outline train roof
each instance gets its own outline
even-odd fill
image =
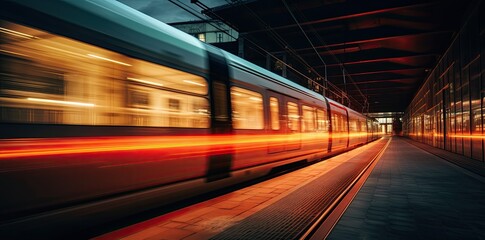
[[[349,111],[354,112],[361,115],[362,114],[337,102],[333,100],[323,96],[309,89],[299,85],[285,78],[270,71],[248,61],[234,55],[226,51],[222,50],[226,58],[230,64],[244,66],[248,68],[258,72],[258,73],[277,81],[281,85],[292,88],[298,91],[315,98],[323,101],[325,98],[329,102],[335,105],[343,108],[347,108]]]
[[[58,1],[20,0],[9,0],[9,1],[43,13],[61,20],[67,22],[98,32],[102,35],[108,35],[136,47],[153,55],[158,55],[158,59],[165,58],[170,59],[167,65],[176,65],[183,68],[192,69],[196,73],[205,72],[208,67],[207,55],[204,44],[194,37],[142,13],[114,0],[108,1],[72,0]]]
[[[259,66],[241,58],[234,55],[226,51],[222,50],[225,56],[228,61],[228,64],[243,66],[247,68],[251,69],[268,78],[275,80],[280,84],[298,91],[311,96],[317,99],[324,100],[322,95],[315,92],[283,77],[272,72]]]

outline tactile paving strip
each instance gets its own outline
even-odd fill
[[[296,239],[302,235],[311,225],[320,214],[327,209],[338,196],[358,175],[379,151],[384,146],[387,141],[381,141],[372,148],[354,157],[347,162],[332,170],[328,173],[318,178],[271,205],[243,220],[239,223],[231,227],[211,238],[215,240],[224,239]]]

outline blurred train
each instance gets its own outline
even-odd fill
[[[59,226],[68,225],[72,219],[84,219],[93,214],[91,221],[102,221],[106,216],[125,215],[144,209],[169,203],[261,176],[290,164],[312,161],[350,149],[378,138],[378,126],[376,122],[346,107],[229,53],[211,46],[115,1],[85,0],[48,1],[2,0],[0,14],[0,229],[7,229],[27,219],[33,221],[32,225],[42,225],[52,221]]]

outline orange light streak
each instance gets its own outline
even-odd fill
[[[485,139],[485,135],[465,135],[458,134],[454,135],[449,135],[450,138],[464,138],[479,139]]]
[[[156,153],[161,159],[169,157],[183,157],[200,156],[262,150],[273,147],[280,147],[297,144],[308,145],[322,145],[328,141],[329,133],[315,133],[267,135],[210,135],[188,136],[152,136],[94,137],[68,138],[56,138],[46,139],[42,138],[26,139],[12,139],[0,140],[0,159],[6,160],[20,158],[31,158],[65,155],[88,154],[110,154],[139,153],[142,159],[144,154],[151,154]],[[349,134],[350,138],[363,137],[367,137],[367,132]],[[341,134],[333,134],[332,137],[336,139],[346,139],[349,135],[343,133]]]
[[[35,139],[24,139],[0,140],[0,159],[46,156],[70,154],[113,152],[124,151],[153,150],[164,151],[170,155],[179,155],[182,149],[184,155],[196,153],[198,154],[205,153],[220,154],[220,152],[246,150],[252,148],[274,146],[296,143],[300,141],[307,143],[326,141],[328,134],[308,133],[310,134],[272,135],[219,135],[197,136],[162,136],[130,137],[115,137],[81,138]]]

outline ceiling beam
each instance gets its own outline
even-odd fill
[[[424,73],[424,70],[427,68],[423,68],[419,67],[420,68],[410,68],[392,69],[379,71],[365,72],[351,73],[349,73],[347,74],[353,76],[362,75],[378,74],[383,73],[398,73],[408,71],[417,71],[422,70]],[[338,75],[334,75],[328,76],[329,78],[332,77],[340,77],[343,75],[339,74]]]
[[[364,59],[351,61],[347,62],[343,62],[340,64],[337,63],[333,64],[328,64],[325,66],[330,67],[339,67],[343,65],[351,65],[362,64],[379,62],[388,61],[392,61],[406,59],[419,58],[430,57],[434,57],[439,55],[437,54],[414,54],[416,55],[401,56],[389,57],[385,57],[370,59]],[[314,67],[318,67],[320,66],[316,66]]]
[[[424,3],[421,1],[413,1],[413,3],[409,3],[409,1],[379,1],[379,4],[369,4],[369,0],[365,3],[362,3],[362,7],[358,8],[357,7],[351,8],[349,12],[342,14],[344,15],[330,17],[326,18],[317,18],[313,20],[305,21],[300,23],[300,26],[304,26],[309,25],[329,22],[343,20],[377,14],[395,11],[412,8],[416,8],[423,7],[436,4],[439,1]],[[273,30],[282,30],[290,28],[294,28],[298,27],[298,24],[288,24],[281,26],[274,26],[270,28]],[[249,31],[244,33],[249,34],[264,32],[268,29],[261,29],[259,30]],[[327,16],[331,14],[339,13],[339,11],[332,11],[332,13],[329,12],[328,14],[322,14],[319,16]],[[370,6],[376,6],[380,7],[376,9],[370,9]]]
[[[413,84],[417,81],[421,79],[419,78],[396,78],[394,79],[377,80],[367,81],[355,81],[351,84],[361,85],[359,84],[368,84],[387,83],[398,83],[409,84]],[[340,86],[344,86],[344,84],[340,83],[334,83],[335,85]]]
[[[360,44],[367,43],[383,41],[394,40],[401,40],[401,41],[405,38],[420,37],[441,34],[446,34],[451,33],[454,31],[450,29],[450,30],[431,31],[423,32],[419,32],[408,34],[398,34],[389,36],[373,37],[368,38],[364,39],[359,39],[348,41],[337,42],[331,43],[324,45],[314,47],[317,49],[325,49],[335,47],[347,46]],[[313,48],[299,48],[297,49],[293,48],[294,51],[306,51],[313,50]]]

